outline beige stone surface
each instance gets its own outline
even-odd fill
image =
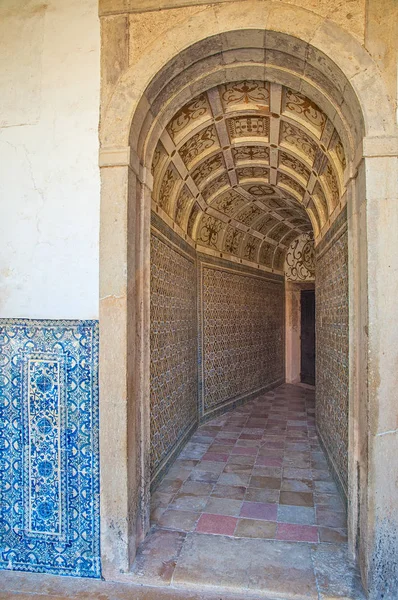
[[[367,5],[365,28],[365,46],[373,57],[385,79],[389,94],[397,110],[398,92],[397,85],[398,35],[398,3],[394,0],[368,0]]]
[[[350,31],[362,42],[365,34],[365,0],[351,0],[351,2],[337,3],[327,0],[283,0],[284,4],[289,5],[298,6],[327,18],[331,19],[344,28]],[[161,11],[169,13],[173,10],[182,14],[188,14],[186,8],[194,6],[208,6],[221,3],[234,2],[234,0],[215,0],[211,3],[205,0],[100,0],[99,5],[99,12],[101,16],[123,13],[150,13],[151,18],[155,15],[155,11]]]
[[[100,600],[157,600],[161,599],[174,600],[220,600],[220,592],[208,592],[201,590],[193,590],[179,589],[167,587],[149,586],[130,583],[110,582],[88,579],[83,579],[68,577],[59,577],[42,574],[21,573],[2,571],[0,575],[0,600],[61,600]],[[251,598],[256,599],[245,591],[234,594],[223,593],[223,600],[246,600]]]
[[[230,538],[225,536],[213,536],[198,534],[188,534],[174,573],[173,582],[185,586],[193,585],[203,589],[220,586],[230,591],[237,591],[243,588],[260,596],[268,596],[282,598],[319,599],[311,560],[310,547],[306,544],[270,541],[261,539]]]

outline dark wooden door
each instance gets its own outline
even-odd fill
[[[301,293],[301,382],[313,385],[315,385],[315,290],[302,290]]]

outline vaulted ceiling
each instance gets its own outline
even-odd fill
[[[261,81],[240,81],[217,86],[191,100],[171,119],[160,137],[153,160],[153,209],[181,235],[196,245],[197,250],[244,263],[252,263],[266,269],[282,271],[286,251],[292,241],[303,233],[313,231],[315,238],[325,228],[332,213],[339,210],[339,202],[342,194],[345,159],[343,145],[332,123],[316,104],[298,92],[277,84]]]

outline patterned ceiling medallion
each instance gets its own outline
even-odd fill
[[[178,197],[176,204],[175,215],[175,221],[181,228],[187,220],[190,209],[194,201],[193,195],[185,184]]]
[[[244,104],[248,105],[253,104],[259,107],[269,106],[269,99],[270,95],[268,83],[260,81],[244,81],[240,82],[227,84],[221,87],[222,90],[221,95],[224,107],[227,109],[234,105],[239,105]]]
[[[159,205],[166,213],[170,215],[171,204],[173,195],[177,184],[181,179],[178,173],[172,164],[170,165],[167,170],[164,176],[160,190],[159,195]]]
[[[202,191],[203,198],[207,201],[218,191],[227,186],[230,186],[230,181],[227,173],[223,173],[206,186]]]
[[[199,156],[212,148],[219,146],[217,134],[214,125],[210,125],[203,130],[196,134],[191,138],[180,148],[179,153],[184,163],[187,168],[191,166]]]
[[[221,221],[217,219],[210,215],[204,214],[201,221],[199,228],[199,233],[197,239],[198,242],[201,242],[210,247],[217,249],[218,245],[219,238],[219,234],[224,225]]]
[[[246,188],[249,193],[254,196],[259,197],[266,196],[270,196],[275,194],[274,188],[270,186],[264,185],[252,185]]]
[[[300,177],[304,179],[307,184],[310,176],[310,171],[304,165],[301,161],[291,155],[287,154],[286,152],[280,151],[279,154],[279,162],[280,166],[283,166],[292,171]]]
[[[269,135],[269,119],[265,117],[249,116],[241,116],[239,117],[229,118],[227,121],[228,130],[231,138],[233,139],[241,137],[262,137],[268,139]]]
[[[230,254],[237,255],[239,251],[240,244],[244,235],[243,232],[233,227],[228,227],[225,237],[224,242],[224,251]]]
[[[232,151],[235,162],[238,163],[241,161],[264,161],[269,162],[269,148],[265,146],[238,146],[240,147],[233,148]]]
[[[236,220],[247,226],[251,226],[256,219],[257,219],[264,213],[261,209],[255,205],[252,204],[244,208],[239,214],[235,215]]]
[[[242,167],[237,169],[236,168],[236,172],[240,181],[251,179],[263,179],[267,181],[269,180],[269,170],[265,168],[259,167]]]
[[[268,265],[272,267],[272,260],[275,250],[275,245],[272,244],[266,241],[264,241],[261,246],[260,251],[259,258],[259,262],[264,265]]]
[[[196,185],[200,187],[206,179],[207,179],[220,169],[223,168],[225,169],[225,164],[222,152],[207,159],[198,166],[192,173],[192,177]]]
[[[303,155],[312,166],[315,158],[317,147],[316,143],[306,134],[300,129],[283,120],[281,123],[281,144],[284,143],[292,146],[298,150]]]
[[[252,262],[256,261],[257,254],[259,246],[260,246],[261,240],[251,235],[248,235],[243,253],[243,258],[247,260]]]
[[[277,241],[284,237],[290,230],[290,228],[286,226],[283,222],[279,222],[279,224],[274,227],[269,233],[268,231],[267,237],[276,241]]]
[[[227,216],[232,216],[238,211],[245,205],[247,204],[247,200],[245,199],[233,190],[229,190],[224,192],[215,198],[211,203],[212,208],[219,210]]]
[[[294,240],[291,244],[286,253],[284,267],[286,279],[290,281],[313,281],[315,277],[315,256],[313,234],[303,234]]]
[[[196,121],[205,115],[211,115],[210,109],[206,95],[202,94],[185,105],[175,116],[166,127],[166,129],[172,139],[176,140],[179,136],[188,126],[192,122]]]
[[[319,139],[321,136],[327,120],[326,115],[322,112],[318,106],[309,99],[298,92],[290,89],[286,89],[285,98],[285,107],[287,111],[294,112],[310,125],[312,125],[314,130],[317,132]]]
[[[305,191],[303,187],[300,185],[293,179],[285,174],[279,171],[278,176],[278,184],[285,185],[295,192],[296,192],[300,199],[301,201],[302,199]]]

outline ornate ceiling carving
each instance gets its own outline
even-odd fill
[[[290,281],[314,281],[315,277],[315,257],[314,242],[312,233],[304,234],[293,240],[285,255],[285,263],[284,268],[286,279]]]
[[[261,81],[240,81],[215,87],[191,100],[171,119],[161,136],[153,158],[153,208],[181,235],[195,244],[198,250],[245,263],[252,263],[262,268],[283,272],[285,255],[292,241],[304,234],[313,233],[316,239],[334,211],[338,211],[343,188],[343,176],[346,163],[343,145],[332,123],[316,104],[297,91],[272,83]]]

